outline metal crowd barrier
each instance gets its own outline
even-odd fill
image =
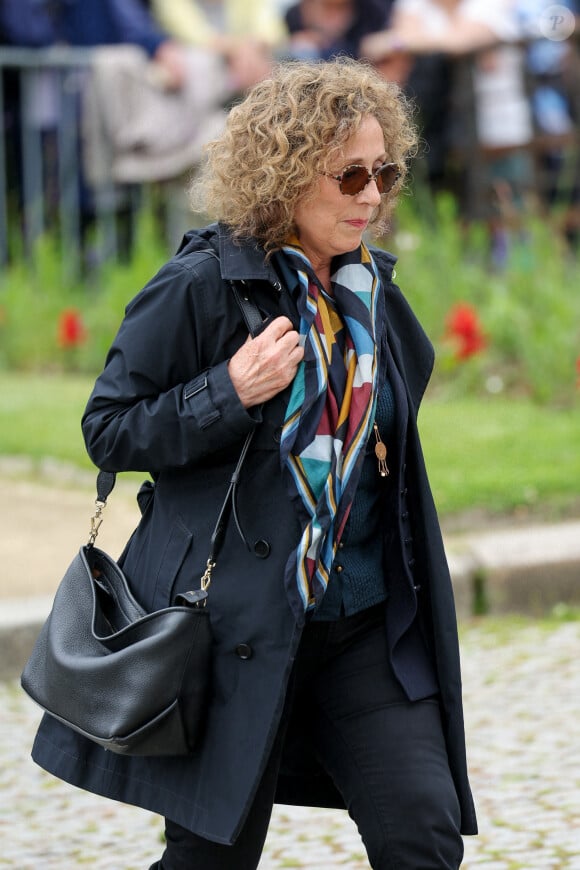
[[[129,212],[138,210],[140,187],[109,184],[98,190],[88,190],[83,186],[81,119],[81,92],[90,70],[92,50],[56,46],[46,49],[28,49],[0,46],[0,270],[18,250],[31,256],[36,242],[47,231],[56,234],[60,242],[64,272],[74,276],[82,271],[86,228],[86,198],[90,198],[90,229],[101,259],[118,256],[120,240],[117,218],[121,208]],[[465,184],[465,191],[474,203],[481,193],[478,183],[486,156],[478,145],[474,125],[473,67],[474,57],[454,63],[454,111],[463,118],[464,139],[454,154],[470,171]],[[577,158],[580,86],[577,74],[571,77],[575,127],[570,134],[563,138],[535,136],[527,147],[534,158],[556,143]],[[530,94],[535,82],[528,80],[527,85]]]
[[[478,205],[484,195],[486,169],[490,162],[521,152],[529,158],[533,180],[531,189],[536,208],[545,213],[555,209],[580,210],[580,40],[575,32],[567,43],[571,50],[562,70],[535,74],[528,64],[528,59],[523,61],[522,84],[530,112],[531,134],[527,142],[518,146],[493,148],[482,145],[477,130],[475,84],[476,67],[481,56],[478,51],[454,59],[450,98],[452,119],[460,133],[455,138],[449,152],[462,171],[463,197],[466,217],[480,217]],[[560,121],[552,115],[553,130],[542,127],[539,115],[543,112],[546,123],[551,120],[546,116],[553,111],[560,114]],[[535,46],[534,39],[515,44],[524,54]],[[562,123],[564,104],[569,124],[564,131]],[[549,106],[545,103],[547,97],[556,102]],[[540,105],[540,96],[545,97]]]
[[[81,119],[81,93],[90,69],[92,50],[56,46],[46,49],[31,49],[0,46],[0,266],[8,262],[16,250],[31,256],[37,240],[49,231],[59,239],[65,273],[74,277],[81,272],[86,219],[89,213],[95,258],[114,257],[118,253],[119,235],[116,218],[119,206],[131,209],[135,192],[131,187],[109,184],[98,190],[91,190],[83,183]]]

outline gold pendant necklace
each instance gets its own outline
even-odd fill
[[[387,477],[389,474],[389,470],[386,463],[387,452],[387,448],[381,438],[377,424],[374,422],[374,432],[376,441],[374,451],[378,461],[378,467],[381,477]]]

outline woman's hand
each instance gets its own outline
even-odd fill
[[[287,386],[293,380],[299,364],[303,359],[304,351],[299,342],[299,335],[288,318],[283,315],[274,319],[255,339],[249,338],[245,343],[232,357],[228,364],[228,371],[234,387],[244,407],[248,408],[269,400]]]

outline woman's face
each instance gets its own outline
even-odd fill
[[[353,196],[343,195],[340,191],[339,182],[332,178],[321,174],[315,183],[314,196],[302,199],[297,205],[294,217],[298,237],[306,255],[317,272],[329,267],[332,257],[354,250],[360,245],[362,237],[375,210],[381,201],[375,181],[371,180],[360,193]],[[346,166],[354,164],[364,165],[370,173],[386,161],[385,145],[382,130],[376,118],[369,115],[364,118],[358,131],[347,140],[341,154],[328,170],[334,175],[339,175]]]

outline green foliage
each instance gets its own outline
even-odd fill
[[[139,242],[137,254],[129,263],[107,262],[84,277],[68,278],[59,248],[50,237],[41,239],[35,249],[33,261],[20,258],[0,272],[0,369],[22,371],[66,371],[95,374],[101,369],[108,349],[122,319],[126,305],[155,273],[169,255],[158,237],[152,215],[145,210],[140,219],[138,233]],[[59,341],[59,325],[64,312],[68,311],[78,314],[85,336],[71,346],[63,347]]]
[[[438,358],[431,387],[438,396],[456,398],[500,393],[554,406],[573,406],[578,396],[577,367],[580,356],[580,295],[577,290],[578,264],[562,245],[549,222],[530,215],[525,219],[525,234],[512,232],[511,252],[505,268],[494,271],[490,266],[487,231],[483,225],[462,226],[453,198],[444,195],[433,201],[423,190],[401,201],[393,234],[383,244],[399,257],[397,280],[435,346]],[[28,371],[72,371],[94,374],[100,369],[127,303],[153,275],[168,256],[150,207],[140,214],[135,255],[130,263],[107,262],[82,279],[68,279],[58,251],[48,238],[39,243],[32,265],[22,255],[0,273],[0,369]],[[470,305],[481,326],[485,346],[458,359],[457,347],[447,334],[449,312],[458,302]],[[67,310],[78,317],[84,336],[67,347],[59,343],[59,323]]]
[[[56,345],[56,327],[59,311],[72,304],[76,289],[62,285],[58,260],[50,239],[43,239],[36,248],[36,264],[34,268],[23,258],[16,261],[1,275],[0,294],[0,366],[7,368],[18,368],[37,369],[47,365],[55,366],[58,362],[58,349]]]
[[[427,208],[417,209],[415,200],[402,201],[393,235],[384,245],[398,256],[397,280],[436,348],[437,356],[434,384],[448,397],[500,392],[530,398],[537,402],[571,405],[577,395],[577,361],[580,357],[580,294],[578,290],[578,263],[559,239],[551,222],[532,215],[526,216],[525,231],[511,232],[511,249],[506,266],[501,271],[490,268],[488,233],[481,224],[461,227],[453,198],[443,195]],[[446,318],[452,305],[462,302],[471,304],[478,313],[487,342],[487,349],[464,360],[456,360],[453,346],[446,338]]]

